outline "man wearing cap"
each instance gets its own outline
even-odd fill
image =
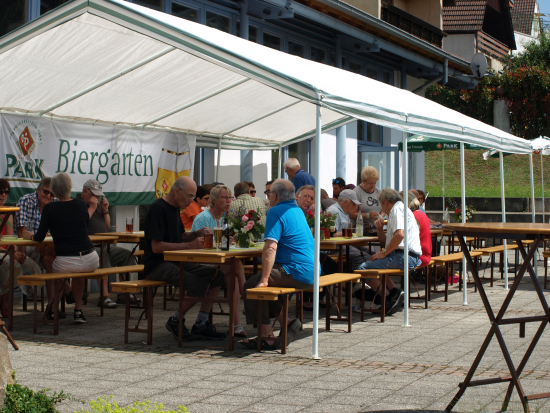
[[[345,189],[346,185],[345,180],[339,177],[335,178],[337,179],[333,179],[332,183],[333,191],[333,199],[337,201],[339,197],[339,194]]]
[[[342,232],[343,224],[351,222],[349,214],[357,211],[360,204],[356,194],[352,190],[344,189],[339,193],[338,202],[330,206],[326,211],[334,214],[338,214],[335,219],[336,237],[342,237]],[[354,266],[360,265],[370,258],[370,254],[368,254],[368,248],[364,247],[359,247],[349,246],[349,256],[350,260]]]
[[[93,235],[97,233],[104,233],[108,232],[111,224],[108,207],[109,203],[102,190],[102,185],[96,180],[90,179],[84,183],[82,194],[77,194],[77,198],[83,199],[88,206],[88,211],[90,218],[88,224],[88,234]],[[103,267],[108,268],[129,265],[135,265],[136,261],[129,250],[111,244],[108,252],[107,246],[104,246],[103,257]],[[100,295],[97,306],[112,309],[117,308],[117,303],[113,301],[109,296],[108,285],[108,280],[98,280]],[[133,304],[137,304],[136,298],[131,294],[131,300]],[[100,247],[96,247],[97,254],[101,257],[101,251]],[[116,299],[119,302],[123,302],[124,298],[122,295]]]

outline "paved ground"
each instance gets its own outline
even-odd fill
[[[35,389],[47,388],[69,392],[76,398],[88,401],[103,395],[113,395],[122,406],[143,398],[162,403],[171,408],[183,403],[192,413],[237,411],[246,412],[276,411],[293,412],[441,412],[453,398],[489,329],[488,319],[478,294],[469,287],[468,306],[462,306],[462,295],[454,286],[447,303],[437,294],[427,311],[415,303],[410,313],[411,327],[403,327],[403,313],[398,313],[382,324],[375,317],[361,323],[356,313],[351,335],[344,332],[345,324],[334,326],[343,329],[330,332],[319,331],[319,360],[311,360],[311,313],[306,315],[306,322],[298,340],[291,344],[287,355],[270,352],[260,354],[241,350],[228,352],[222,347],[228,343],[197,342],[187,343],[181,350],[163,325],[177,304],[171,302],[171,311],[162,311],[160,297],[155,308],[154,346],[143,345],[144,335],[132,334],[129,346],[123,343],[123,308],[107,311],[104,318],[99,317],[95,297],[84,310],[89,322],[85,325],[74,325],[71,318],[62,322],[60,336],[49,335],[49,327],[41,327],[42,334],[32,335],[32,319],[29,313],[16,312],[14,337],[22,349],[9,352],[20,383]],[[523,387],[528,394],[547,392],[550,386],[550,360],[548,352],[548,334],[544,333],[524,372]],[[455,412],[499,411],[506,384],[470,388],[455,408]],[[506,317],[542,314],[542,309],[530,282],[523,281]],[[527,324],[526,338],[520,338],[517,325],[503,328],[506,343],[517,366],[539,324]],[[507,375],[507,369],[498,345],[494,340],[481,363],[476,377],[487,378]],[[504,283],[500,281],[487,290],[491,304],[498,308],[505,298]],[[83,406],[75,401],[61,405],[60,412],[72,412]],[[214,320],[219,331],[226,331],[226,318],[217,316]],[[550,411],[550,402],[531,402],[542,411]],[[518,398],[514,396],[511,411],[521,411]],[[189,327],[196,316],[190,312],[187,316]],[[255,332],[248,327],[249,336]]]

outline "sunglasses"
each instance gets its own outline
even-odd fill
[[[265,193],[263,194],[267,195],[271,192],[268,190],[267,190],[263,192]]]
[[[254,193],[254,194],[258,191],[254,190],[250,190],[249,194],[250,193]]]
[[[10,191],[11,190],[0,190],[0,195],[9,195]]]
[[[338,179],[333,179],[332,182],[332,184],[344,184]]]
[[[43,194],[47,196],[55,197],[54,193],[48,190],[42,189]]]

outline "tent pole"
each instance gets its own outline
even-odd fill
[[[461,187],[462,219],[462,223],[466,223],[466,210],[465,187],[465,161],[464,144],[462,141],[460,144],[460,151],[461,173]],[[462,265],[463,287],[463,304],[464,306],[468,305],[467,298],[467,279],[468,281],[467,273],[466,260],[463,253]]]
[[[543,156],[542,151],[543,153],[542,149],[540,153],[541,165],[541,182],[542,188],[541,186],[542,194],[542,222],[545,223],[545,208],[544,189],[543,169]]]
[[[314,283],[313,294],[314,298],[313,303],[313,332],[312,355],[312,359],[319,359],[318,352],[318,332],[319,310],[319,283],[320,261],[320,216],[321,210],[320,179],[321,141],[320,143],[322,122],[320,101],[316,108],[316,123],[315,168],[315,177],[317,184],[315,187],[315,210],[314,241]]]
[[[221,157],[221,153],[222,137],[219,138],[218,147],[217,159],[216,178],[216,182],[219,182],[219,173]]]
[[[406,327],[410,326],[409,319],[409,262],[408,239],[408,227],[407,223],[408,219],[408,157],[407,136],[407,132],[403,132],[403,160],[402,164],[403,172],[403,186],[404,220],[404,269],[403,267],[404,275],[404,292],[405,296],[404,305],[404,326]],[[381,293],[385,294],[385,291]]]
[[[442,152],[442,194],[443,192],[442,199],[443,203],[442,206],[443,210],[443,214],[444,214],[446,209],[445,206],[445,181],[444,162],[445,162],[444,155],[444,149]]]
[[[501,196],[502,223],[506,223],[505,197],[504,181],[503,162],[503,152],[501,151],[499,152],[500,172]],[[507,248],[507,240],[503,238],[503,271],[505,271],[505,290],[509,290],[508,279],[508,271]]]
[[[531,190],[532,218],[532,222],[535,223],[535,205],[534,184],[533,163],[533,157],[532,150],[529,154],[530,168],[530,180]],[[538,271],[537,254],[535,254],[534,257],[534,264],[536,276],[538,277]]]

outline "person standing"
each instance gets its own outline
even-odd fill
[[[315,186],[315,179],[313,176],[301,169],[299,161],[295,158],[288,158],[284,163],[284,169],[295,188],[295,192],[304,185],[308,185]]]
[[[366,236],[375,236],[377,232],[374,223],[376,219],[380,218],[380,214],[382,210],[378,200],[379,195],[381,191],[376,185],[379,178],[379,174],[376,168],[370,166],[366,166],[361,171],[361,184],[353,189],[356,194],[358,199],[361,203],[359,208],[363,216],[364,222],[364,229],[363,234]],[[350,218],[354,220],[358,217],[356,212],[350,214]]]
[[[346,185],[345,180],[339,177],[337,178],[332,180],[333,194],[332,200],[338,201],[339,195],[345,189]]]

